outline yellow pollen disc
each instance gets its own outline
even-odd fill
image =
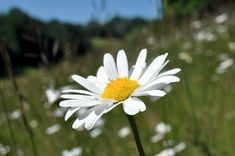
[[[115,80],[112,80],[106,87],[101,97],[105,99],[113,99],[117,101],[123,101],[129,98],[134,91],[134,90],[140,86],[138,82],[134,80],[131,80],[125,77],[123,78],[119,78]]]

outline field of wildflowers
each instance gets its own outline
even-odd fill
[[[113,56],[117,55],[118,50],[125,49],[130,65],[134,65],[140,50],[147,47],[148,55],[146,62],[150,63],[158,56],[167,52],[170,61],[162,71],[178,67],[182,70],[177,75],[181,80],[180,82],[165,86],[162,90],[168,94],[163,97],[146,97],[142,98],[147,108],[144,112],[140,112],[134,116],[137,125],[144,150],[146,155],[165,156],[179,155],[184,156],[212,156],[217,155],[230,156],[234,155],[235,135],[235,127],[234,123],[235,117],[235,68],[234,64],[235,54],[235,12],[225,12],[199,19],[185,20],[180,24],[173,27],[171,22],[161,33],[151,27],[147,27],[131,31],[124,39],[109,39],[93,38],[92,42],[94,46],[93,50],[74,61],[67,59],[49,68],[28,69],[25,74],[16,77],[17,89],[12,86],[12,81],[8,79],[1,79],[0,90],[0,100],[1,104],[0,115],[0,155],[60,155],[64,156],[95,155],[99,156],[108,155],[116,156],[123,155],[135,156],[139,154],[136,148],[132,131],[122,107],[118,107],[101,117],[89,132],[82,126],[76,129],[71,128],[76,117],[87,112],[87,108],[80,109],[65,123],[64,118],[67,108],[59,107],[61,91],[71,89],[81,89],[81,86],[71,79],[71,75],[78,74],[84,77],[95,75],[97,70],[103,62],[104,53],[110,52]]]

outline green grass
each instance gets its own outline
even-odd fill
[[[33,129],[36,146],[39,155],[61,155],[62,149],[70,149],[80,145],[83,149],[83,155],[95,155],[99,156],[108,155],[125,155],[136,156],[137,152],[132,134],[125,138],[119,138],[117,134],[118,130],[124,126],[129,126],[128,122],[124,113],[120,106],[109,113],[104,115],[105,123],[103,129],[103,133],[96,139],[90,138],[87,131],[79,132],[71,128],[73,119],[65,123],[63,119],[52,116],[52,112],[58,107],[58,103],[54,104],[50,109],[45,108],[46,99],[44,91],[50,81],[54,79],[56,89],[69,84],[77,85],[67,79],[70,75],[78,73],[83,76],[91,74],[95,74],[96,70],[102,63],[102,57],[105,52],[110,52],[115,55],[119,49],[125,49],[127,53],[130,64],[134,63],[138,53],[143,48],[148,48],[148,62],[163,52],[168,52],[170,61],[167,68],[178,67],[182,69],[181,73],[177,75],[182,79],[180,83],[173,84],[173,90],[166,96],[155,102],[151,102],[149,98],[143,98],[148,107],[146,111],[135,116],[145,151],[147,155],[153,155],[162,149],[162,142],[154,144],[150,142],[150,138],[155,134],[154,127],[158,122],[164,121],[172,125],[172,131],[167,137],[167,139],[173,139],[176,144],[183,141],[187,143],[187,148],[179,154],[183,156],[224,155],[234,155],[235,135],[235,127],[234,123],[235,115],[235,66],[230,67],[223,75],[216,74],[215,69],[220,62],[218,56],[223,53],[227,53],[231,58],[235,59],[235,52],[228,49],[228,43],[235,40],[234,36],[235,24],[234,15],[230,15],[229,20],[224,24],[229,30],[222,34],[218,34],[215,30],[218,25],[214,23],[213,18],[202,19],[203,26],[198,30],[190,29],[190,24],[187,20],[180,26],[175,26],[171,25],[166,27],[161,34],[157,33],[153,35],[147,26],[144,31],[140,30],[135,30],[123,40],[105,39],[94,39],[93,42],[94,47],[92,51],[75,61],[65,60],[59,64],[47,69],[41,68],[35,71],[31,69],[23,75],[16,77],[21,91],[26,99],[27,113],[26,111],[28,121],[37,120],[38,126]],[[25,155],[29,156],[33,155],[33,153],[28,135],[20,118],[16,120],[11,120],[17,146],[22,150]],[[1,80],[1,84],[3,92],[3,102],[8,108],[9,113],[19,108],[19,103],[9,81],[7,80]],[[0,143],[7,145],[13,146],[8,125],[3,110],[1,101],[0,118],[2,122],[0,126]],[[194,40],[193,36],[197,31],[209,29],[216,34],[218,40],[211,42],[198,42]],[[193,57],[193,62],[188,64],[178,58],[178,52],[186,51]],[[61,130],[53,135],[48,135],[44,132],[46,128],[57,123],[61,124]],[[151,45],[146,44],[146,39],[150,36],[154,36],[156,40],[155,44]],[[192,42],[192,48],[185,50],[181,46],[186,42]],[[13,151],[8,154],[13,156]]]

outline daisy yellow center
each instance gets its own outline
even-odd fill
[[[129,98],[134,91],[134,90],[140,86],[138,82],[134,80],[131,80],[127,78],[119,78],[115,80],[112,80],[106,87],[104,91],[101,96],[102,98],[107,99],[113,99],[117,101],[123,101]]]

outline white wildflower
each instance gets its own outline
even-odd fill
[[[130,128],[126,126],[124,127],[123,127],[118,131],[118,135],[120,138],[124,138],[128,136],[130,133]]]
[[[112,55],[108,53],[104,55],[104,65],[99,68],[97,72],[96,76],[88,76],[87,78],[77,75],[72,76],[73,80],[80,84],[82,86],[88,90],[81,90],[76,89],[64,90],[61,96],[64,100],[60,102],[60,106],[69,108],[65,116],[65,120],[67,120],[77,111],[82,108],[88,108],[88,110],[77,118],[74,122],[72,126],[75,130],[79,127],[84,126],[88,131],[92,128],[101,116],[110,111],[118,105],[122,105],[125,113],[129,115],[134,115],[138,113],[146,110],[146,106],[142,100],[138,97],[149,95],[147,96],[156,96],[161,97],[167,94],[160,89],[171,83],[178,82],[181,80],[176,76],[173,76],[181,70],[177,68],[161,73],[161,71],[165,66],[169,62],[166,59],[168,54],[161,55],[155,58],[152,63],[148,66],[146,65],[147,49],[142,49],[137,59],[136,63],[132,72],[130,71],[127,59],[126,54],[124,50],[120,50],[117,55],[117,60],[116,63]]]
[[[217,39],[216,35],[211,32],[207,31],[209,32],[205,31],[201,31],[197,33],[194,37],[197,41],[202,41],[200,42],[204,41],[211,42],[216,40]]]
[[[191,27],[197,29],[201,28],[202,24],[201,21],[197,20],[192,22],[191,23]]]
[[[18,119],[21,115],[21,111],[18,109],[14,111],[10,114],[11,119]]]
[[[228,46],[231,51],[235,51],[235,42],[230,42],[229,41]]]
[[[29,123],[31,128],[36,128],[38,125],[38,121],[36,120],[31,120],[30,123]]]
[[[90,137],[95,138],[96,138],[101,134],[103,130],[100,128],[97,128],[93,129],[89,132],[90,136]]]
[[[191,56],[188,52],[182,52],[178,53],[178,58],[181,60],[185,61],[185,62],[190,64],[190,62],[191,64],[193,60]]]
[[[181,143],[172,148],[167,148],[160,152],[160,153],[154,155],[157,156],[174,156],[179,152],[185,149],[186,148],[186,144],[185,143]]]
[[[46,88],[45,94],[47,98],[48,104],[50,105],[54,103],[59,99],[60,95],[60,90],[55,90],[51,85],[47,90]]]
[[[163,122],[160,123],[155,126],[155,131],[160,134],[165,134],[171,131],[171,126],[170,125]]]
[[[73,150],[63,150],[62,152],[62,156],[78,156],[82,155],[82,148],[80,147],[76,147],[76,148],[71,149]]]
[[[228,17],[228,14],[227,13],[223,13],[221,14],[216,17],[215,18],[215,23],[220,24],[221,24],[227,21]]]
[[[60,126],[59,124],[56,124],[52,126],[47,128],[46,131],[47,134],[50,135],[55,133],[59,131],[61,127]]]
[[[231,58],[227,58],[226,60],[222,61],[216,69],[216,73],[221,74],[225,72],[227,68],[228,68],[234,64],[234,60]]]
[[[166,135],[160,134],[155,134],[157,135],[152,136],[150,140],[151,140],[152,143],[156,143],[163,139],[165,136]]]
[[[151,36],[147,38],[146,41],[147,44],[152,45],[156,43],[156,39],[153,37]]]
[[[4,155],[3,156],[8,154],[9,153],[11,149],[10,146],[6,145],[5,147],[4,145],[0,143],[0,155]]]

